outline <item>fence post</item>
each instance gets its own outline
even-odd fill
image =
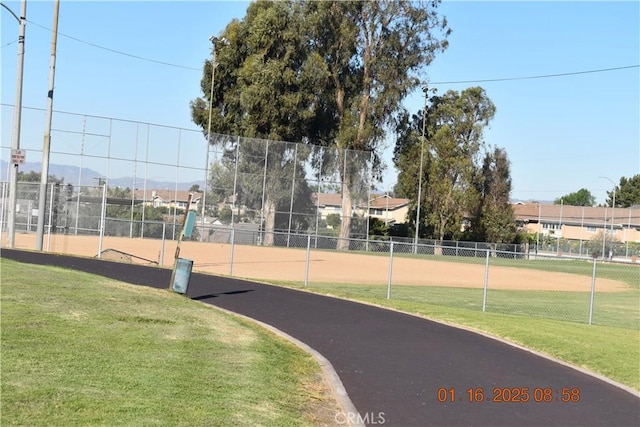
[[[163,266],[164,257],[165,239],[166,228],[166,224],[163,220],[162,227],[162,236],[161,247],[159,263],[160,266]]]
[[[211,139],[210,128],[207,135],[205,159],[204,180],[204,189],[203,194],[201,200],[202,204],[201,211],[201,229],[204,230],[205,222],[206,210],[206,196],[208,188],[209,176],[209,165],[210,147]],[[204,231],[200,235],[200,241],[202,242],[204,239]],[[136,155],[137,153],[137,138],[136,140]],[[209,113],[213,112],[209,108]],[[213,91],[213,83],[211,88]],[[209,123],[211,122],[209,119]],[[164,234],[163,237],[164,240]]]
[[[387,295],[387,299],[390,299],[391,293],[392,274],[393,268],[393,262],[394,244],[393,239],[390,243],[390,254],[389,259],[388,278]]]
[[[308,281],[310,262],[310,256],[311,240],[311,236],[309,233],[307,236],[306,261],[305,268],[305,273],[304,286],[307,287],[308,285]]]
[[[297,158],[298,144],[295,144],[294,153],[293,170],[291,195],[290,202],[289,219],[288,223],[287,244],[287,248],[291,247],[290,246],[290,240],[292,221],[292,216],[294,199],[295,191],[295,178],[297,162]]]
[[[55,184],[50,184],[51,190],[49,205],[49,214],[47,238],[47,243],[46,250],[50,252],[51,234],[51,229],[53,225],[53,209],[55,189]]]
[[[261,228],[264,223],[265,203],[266,179],[267,166],[268,162],[269,140],[267,140],[265,147],[264,168],[263,172],[262,193],[261,205],[260,212],[260,220]],[[264,245],[265,233],[265,229],[260,234],[260,245]]]
[[[233,190],[232,201],[231,222],[231,226],[235,228],[235,213],[237,198],[237,184],[238,172],[239,156],[240,138],[238,135],[237,140],[236,150],[235,163],[234,173]]]
[[[591,293],[590,298],[589,319],[588,324],[590,325],[592,324],[593,314],[594,297],[596,280],[596,270],[597,260],[594,256],[593,263],[592,278]]]
[[[229,268],[229,275],[233,277],[233,267],[234,259],[235,239],[235,230],[232,226],[231,230],[231,234],[230,236],[231,242]]]
[[[7,198],[6,193],[6,183],[1,183],[0,185],[2,188],[2,192],[1,196],[3,201],[2,205],[2,209],[0,211],[0,236],[1,236],[4,229],[5,214],[6,206],[6,202]]]
[[[489,251],[487,248],[486,252],[485,273],[484,279],[483,296],[482,311],[485,312],[486,310],[487,291],[488,287],[489,262]]]
[[[105,182],[103,185],[101,213],[100,222],[99,238],[98,253],[96,257],[101,258],[103,244],[104,230],[105,226],[106,204],[106,191],[107,187]]]

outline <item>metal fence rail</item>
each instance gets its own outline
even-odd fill
[[[214,134],[207,140],[199,130],[82,114],[54,111],[51,138],[50,164],[65,167],[49,169],[51,174],[64,179],[64,186],[85,187],[107,185],[109,198],[131,199],[130,219],[146,220],[146,202],[152,200],[154,192],[162,192],[172,199],[164,202],[175,209],[181,203],[180,194],[193,189],[202,194],[197,203],[201,226],[220,220],[225,223],[253,223],[272,231],[304,232],[327,229],[326,217],[330,213],[339,215],[346,230],[343,234],[353,237],[366,237],[368,226],[367,222],[372,182],[373,153],[296,143]],[[31,129],[25,129],[21,149],[26,151],[27,162],[38,163],[42,157],[41,135],[33,135]],[[328,206],[318,197],[318,193],[331,193],[350,200],[352,209],[338,205]],[[37,121],[43,110],[25,107],[23,114]],[[9,159],[10,147],[1,143],[0,158]],[[11,117],[12,106],[2,104],[3,117]],[[0,179],[8,179],[8,166],[4,164]],[[8,136],[0,141],[11,141]]]
[[[208,145],[201,131],[80,114],[54,112],[50,163],[69,166],[71,172],[60,185],[50,184],[47,188],[45,212],[39,212],[39,182],[18,182],[15,231],[28,242],[19,247],[31,249],[39,215],[45,216],[45,251],[69,251],[76,238],[91,249],[83,255],[102,256],[106,239],[123,238],[154,250],[139,256],[166,265],[165,256],[180,234],[182,217],[181,194],[189,190],[203,194],[196,207],[199,215],[190,244],[200,244],[199,251],[205,254],[221,247],[218,257],[193,265],[220,274],[237,274],[248,263],[238,259],[242,246],[294,250],[287,255],[296,260],[277,270],[286,281],[359,297],[389,298],[417,304],[434,305],[639,329],[639,244],[607,241],[609,251],[603,250],[604,242],[543,238],[536,244],[511,245],[471,242],[368,236],[372,182],[372,153],[213,134]],[[561,278],[585,280],[586,291],[546,290],[542,279],[538,290],[499,286],[497,277],[504,269],[551,272]],[[471,264],[477,268],[468,286],[440,286],[425,280],[434,271],[430,261],[451,262],[451,275]],[[337,278],[317,279],[319,272],[338,268],[328,261],[315,259],[325,252],[338,254],[338,261],[352,255],[366,256],[353,260],[350,269]],[[41,135],[30,135],[27,129],[23,139],[28,161],[42,159]],[[0,182],[0,232],[6,237],[8,182]],[[371,283],[362,284],[360,261],[379,272]],[[418,269],[425,279],[405,279],[407,269]],[[344,212],[339,201],[345,196],[352,203],[352,212]],[[271,280],[262,269],[250,277]],[[24,114],[43,115],[43,110],[25,109]],[[2,158],[9,158],[9,147],[1,144]],[[168,200],[153,198],[157,191],[164,191]],[[330,213],[340,218],[338,225],[327,220]],[[9,106],[2,105],[3,117],[11,117]],[[606,289],[615,287],[613,281],[626,287],[614,292]],[[319,194],[333,195],[333,201],[321,200]]]
[[[384,299],[399,301],[414,307],[440,306],[461,309],[635,329],[640,329],[640,263],[604,260],[600,258],[550,255],[524,251],[524,246],[514,247],[512,251],[504,251],[487,243],[450,242],[440,245],[371,238],[348,240],[348,251],[336,250],[341,239],[337,236],[306,233],[273,232],[270,246],[265,246],[265,231],[246,224],[208,226],[208,240],[200,243],[196,232],[193,240],[186,242],[188,256],[199,257],[194,264],[195,269],[221,274],[265,280],[283,281],[335,294],[373,301]],[[135,221],[106,217],[107,209],[97,212],[95,206],[81,206],[79,210],[71,209],[75,195],[68,195],[51,186],[48,196],[55,201],[47,214],[45,250],[73,253],[74,239],[85,239],[80,254],[102,257],[105,250],[127,254],[121,246],[136,248],[128,253],[130,259],[158,260],[159,265],[169,265],[180,224],[175,219]],[[25,216],[20,219],[20,236],[35,236],[35,225]],[[285,250],[274,258],[265,257],[266,252],[250,256],[244,255],[244,247],[272,251]],[[461,275],[464,270],[472,270],[459,283],[449,277]],[[31,201],[25,189],[25,202]],[[97,193],[101,188],[86,189]],[[188,251],[189,244],[198,246]]]

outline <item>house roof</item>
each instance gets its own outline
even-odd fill
[[[544,222],[556,222],[566,224],[585,225],[596,225],[600,226],[605,222],[609,224],[613,216],[614,226],[629,226],[640,227],[640,208],[636,207],[627,208],[595,207],[572,206],[540,203],[517,203],[512,205],[516,219],[520,221],[533,223]]]
[[[409,203],[409,199],[391,197],[386,194],[370,194],[370,201],[368,207],[374,209],[385,209],[394,210],[403,207]],[[342,202],[342,195],[338,193],[314,193],[313,197],[317,202],[319,206],[333,206],[340,207]],[[365,203],[359,203],[357,207],[367,209],[367,204]]]
[[[165,202],[187,202],[189,194],[192,194],[192,203],[197,202],[202,197],[202,193],[180,190],[177,191],[160,189],[154,190],[146,189],[146,199],[145,196],[145,190],[134,190],[134,199],[148,200],[150,201],[159,199]]]
[[[320,206],[341,206],[342,200],[342,195],[337,193],[314,193],[313,196],[314,201]]]
[[[380,195],[378,194],[372,194],[369,206],[370,208],[381,209],[385,209],[394,210],[405,206],[409,204],[409,199],[403,198],[399,198],[391,197],[385,194]]]

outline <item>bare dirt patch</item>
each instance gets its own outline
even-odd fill
[[[294,249],[208,243],[186,241],[181,244],[180,257],[194,260],[194,270],[210,273],[251,279],[302,282],[305,278],[307,253],[305,249]],[[389,271],[389,256],[311,250],[309,254],[308,282],[367,284],[387,284]],[[47,251],[84,256],[97,256],[100,250],[114,249],[133,256],[155,261],[168,268],[173,265],[177,242],[151,239],[105,237],[99,249],[99,237],[87,236],[52,235],[50,239],[46,235],[43,246]],[[392,283],[396,285],[441,286],[479,288],[484,286],[485,266],[427,259],[394,257]],[[494,289],[576,291],[590,292],[591,287],[591,276],[496,266],[491,266],[489,270],[489,288]],[[609,279],[597,278],[597,292],[626,291],[627,285],[623,282]],[[31,249],[35,248],[35,234],[16,234],[16,248]]]

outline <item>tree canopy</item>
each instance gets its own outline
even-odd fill
[[[359,1],[285,1],[281,2],[260,1],[251,3],[243,20],[230,22],[222,34],[229,42],[229,46],[219,46],[217,69],[209,61],[205,63],[201,87],[205,97],[191,101],[192,120],[206,131],[208,127],[208,106],[213,108],[212,132],[337,147],[339,153],[336,162],[345,166],[340,169],[342,202],[341,238],[349,237],[353,201],[352,194],[368,178],[360,166],[363,159],[379,173],[381,144],[385,136],[385,128],[394,123],[402,109],[401,103],[420,83],[420,77],[437,53],[445,49],[450,31],[444,18],[436,13],[440,1],[422,2],[393,1],[383,2]],[[347,150],[370,152],[353,162],[348,161]],[[215,69],[213,99],[208,99]],[[321,158],[320,165],[328,162]]]
[[[446,20],[437,14],[438,2],[415,2],[399,1],[379,2],[363,1],[339,2],[306,2],[305,14],[309,19],[310,37],[326,78],[323,85],[321,101],[329,115],[322,115],[324,131],[314,143],[328,143],[342,150],[351,149],[373,152],[374,167],[379,165],[379,150],[388,126],[394,124],[403,108],[401,104],[408,94],[420,84],[419,76],[432,61],[436,53],[444,50],[447,46],[446,38],[450,32]],[[341,169],[342,217],[340,236],[348,238],[352,211],[352,192],[357,180],[363,177],[362,171],[349,166],[345,158],[341,160],[347,167]],[[346,242],[342,241],[338,248],[345,248]]]
[[[41,172],[31,171],[27,173],[22,171],[18,171],[17,176],[17,181],[22,182],[40,182],[41,176]],[[58,184],[64,184],[64,178],[58,178],[54,175],[49,175],[48,180],[49,183]]]
[[[469,234],[476,240],[498,243],[511,243],[516,238],[516,231],[515,216],[510,202],[511,186],[510,164],[506,151],[502,148],[496,148],[491,152],[486,153],[481,170],[481,175],[476,181],[476,191],[479,197],[476,213],[471,216],[471,229]]]
[[[220,43],[214,44],[216,63],[207,60],[201,85],[205,97],[211,94],[212,72],[215,68],[213,99],[206,100],[199,98],[191,102],[192,119],[207,133],[209,104],[212,110],[211,130],[220,134],[237,135],[265,140],[244,140],[242,144],[237,138],[209,138],[210,142],[226,148],[221,166],[211,169],[209,188],[213,188],[217,200],[231,195],[235,204],[244,201],[260,199],[264,196],[262,206],[267,234],[265,244],[273,244],[273,232],[276,226],[276,214],[285,202],[290,201],[291,181],[283,179],[284,175],[303,170],[300,165],[305,159],[304,153],[298,153],[294,144],[279,143],[266,148],[266,140],[302,142],[307,136],[305,131],[315,110],[312,104],[315,95],[312,89],[316,75],[306,61],[307,51],[299,7],[296,3],[259,1],[250,4],[245,17],[242,21],[233,20],[225,29],[222,35],[228,44]],[[298,192],[299,196],[306,197],[305,205],[311,205],[310,191]],[[265,180],[252,178],[262,176],[263,169],[266,173]],[[239,174],[242,178],[238,183],[232,178]],[[250,159],[262,158],[260,165]],[[235,194],[227,194],[230,189]]]
[[[640,173],[629,178],[625,177],[621,177],[619,183],[615,188],[615,206],[625,208],[640,204]],[[607,200],[606,202],[607,206],[613,206],[613,201],[614,191],[612,190],[607,192]]]
[[[460,92],[451,90],[440,96],[432,96],[426,110],[410,116],[406,114],[397,127],[398,137],[394,152],[394,162],[399,171],[398,183],[395,189],[399,195],[413,200],[411,215],[415,219],[417,208],[420,162],[415,160],[423,158],[422,178],[421,217],[417,220],[421,227],[421,234],[439,239],[459,237],[465,232],[460,228],[465,219],[469,220],[475,232],[487,239],[489,234],[488,221],[502,218],[499,224],[506,224],[509,218],[509,195],[511,188],[508,159],[504,150],[497,149],[489,153],[482,133],[494,116],[496,108],[481,87],[471,87]],[[491,239],[504,240],[509,236],[499,236],[494,231]],[[421,128],[424,124],[425,129],[423,141]]]
[[[554,200],[554,204],[562,204],[574,206],[595,206],[595,198],[587,189],[583,188],[576,192],[570,193]]]

